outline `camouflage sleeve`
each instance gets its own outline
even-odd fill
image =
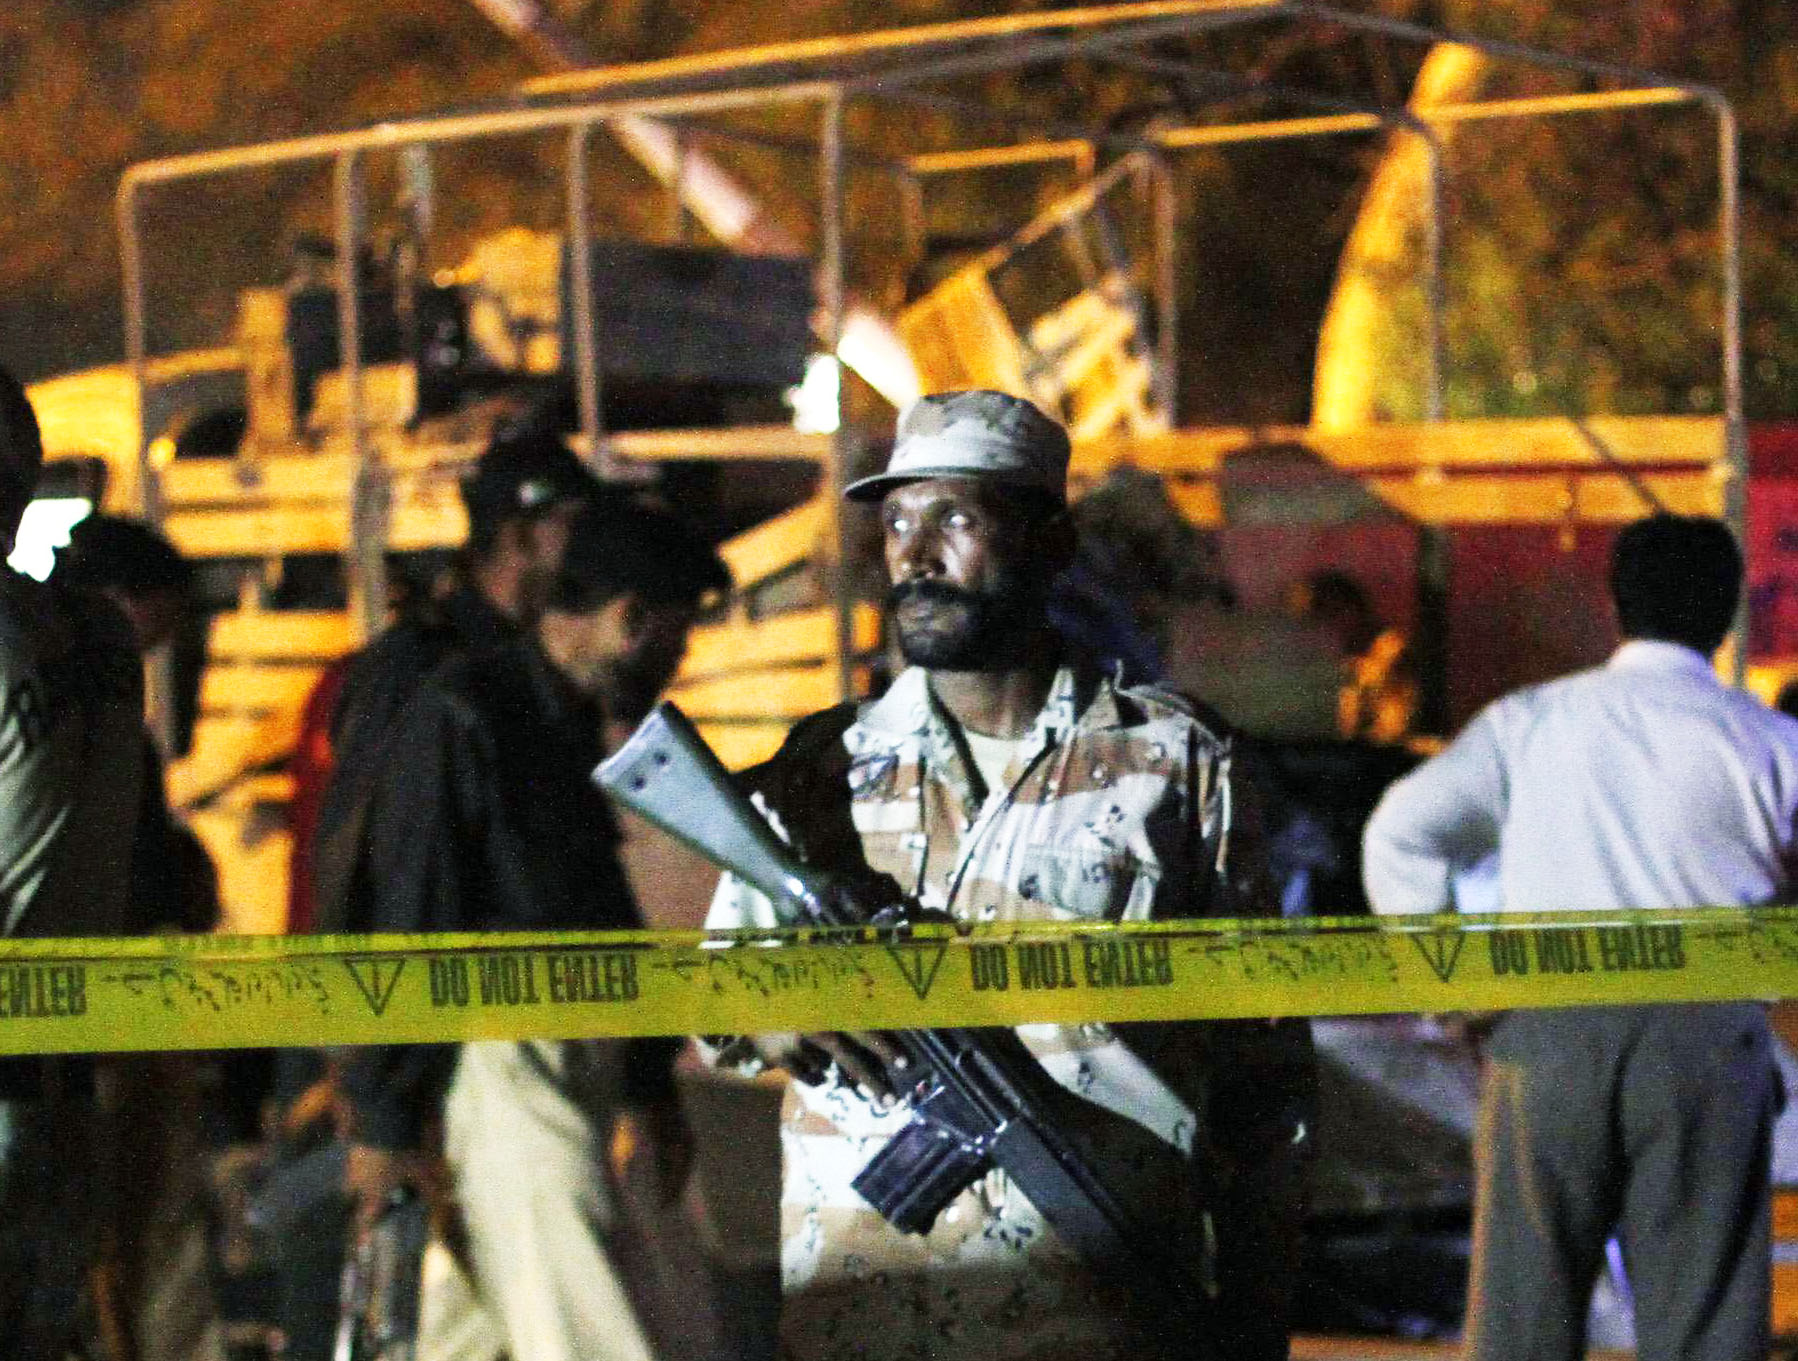
[[[1194,722],[1188,731],[1184,776],[1179,795],[1185,872],[1162,884],[1153,915],[1160,920],[1188,917],[1259,917],[1279,914],[1278,899],[1269,871],[1265,779],[1253,754],[1231,738],[1216,736],[1205,724]]]
[[[1267,775],[1254,755],[1239,745],[1223,754],[1217,782],[1224,802],[1216,851],[1209,864],[1217,887],[1213,915],[1237,918],[1280,916],[1280,904],[1269,866],[1269,829],[1267,817]]]
[[[1131,1043],[1173,1070],[1185,1065],[1202,1097],[1209,1143],[1240,1169],[1260,1163],[1278,1149],[1308,1148],[1307,1126],[1313,1123],[1316,1097],[1315,1056],[1309,1022],[1304,1017],[1168,1023],[1129,1029]],[[1196,782],[1204,796],[1195,802],[1194,830],[1203,850],[1197,866],[1211,892],[1205,915],[1235,918],[1280,916],[1279,902],[1268,864],[1267,775],[1256,756],[1241,743],[1224,742],[1211,751],[1208,784],[1202,770]]]

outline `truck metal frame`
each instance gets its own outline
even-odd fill
[[[216,176],[316,163],[331,167],[337,259],[353,261],[368,238],[364,172],[371,157],[508,136],[561,133],[565,227],[573,265],[573,325],[582,450],[603,477],[643,460],[759,454],[817,459],[824,473],[818,498],[726,547],[742,574],[763,575],[817,551],[840,562],[845,548],[839,493],[860,433],[841,424],[828,439],[771,430],[609,433],[604,427],[588,247],[593,237],[589,158],[596,132],[648,125],[794,152],[813,163],[820,340],[826,352],[853,359],[845,340],[859,307],[847,284],[853,248],[845,201],[851,176],[871,170],[891,178],[908,241],[921,241],[930,187],[942,178],[1031,165],[1069,164],[1090,184],[1024,230],[1051,234],[1090,207],[1095,185],[1128,157],[1148,180],[1153,204],[1149,392],[1165,432],[1109,435],[1078,447],[1075,477],[1089,480],[1120,461],[1182,476],[1176,498],[1194,519],[1214,521],[1222,514],[1213,480],[1227,451],[1271,440],[1298,440],[1426,527],[1498,519],[1619,521],[1656,507],[1722,512],[1742,531],[1747,470],[1742,391],[1740,174],[1736,114],[1720,90],[1643,71],[1298,0],[1147,0],[782,44],[555,75],[530,82],[502,106],[401,119],[355,130],[155,160],[129,168],[117,191],[127,357],[141,396],[150,371],[142,201],[151,191]],[[1723,416],[1468,423],[1446,421],[1447,348],[1442,128],[1466,123],[1696,104],[1715,118],[1718,152]],[[1272,141],[1386,132],[1417,139],[1427,152],[1424,259],[1426,424],[1322,435],[1308,430],[1180,430],[1175,372],[1179,349],[1174,207],[1181,156],[1197,150]],[[1605,88],[1412,109],[1274,85],[1160,54],[1166,40],[1272,22],[1324,24],[1414,44],[1459,43],[1496,58],[1570,75]],[[1083,60],[1306,110],[1303,115],[1171,124],[1136,133],[1004,117],[953,90],[954,83],[994,71]],[[365,324],[353,270],[340,270],[337,302],[349,451],[351,627],[332,636],[345,644],[380,627],[392,474],[368,428],[361,339]],[[1010,134],[896,156],[854,144],[848,115],[861,108],[949,111],[970,128],[1008,122]],[[850,694],[878,626],[839,571],[829,612],[829,649],[802,689],[807,704]],[[816,135],[797,138],[730,124],[730,116],[778,106],[811,109]],[[138,474],[143,513],[158,520],[170,510],[151,430],[141,430]],[[725,624],[733,655],[792,660],[791,648],[742,644],[758,628],[772,640],[781,624]],[[1489,473],[1500,467],[1539,469],[1495,507]],[[667,185],[677,204],[703,192],[678,162]],[[697,674],[724,649],[700,634],[687,672]],[[1442,574],[1427,531],[1422,574]],[[734,749],[745,760],[765,744],[761,736]],[[1004,248],[968,268],[989,269],[1004,258]]]

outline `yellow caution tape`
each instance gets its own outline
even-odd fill
[[[1107,1022],[1491,1009],[1798,997],[1798,908],[1757,909],[1132,924],[1029,923],[890,931],[476,934],[350,937],[177,937],[0,941],[0,1054],[818,1030]]]

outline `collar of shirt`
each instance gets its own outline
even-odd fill
[[[1631,639],[1619,646],[1606,664],[1611,669],[1631,671],[1648,671],[1664,674],[1680,674],[1707,678],[1714,683],[1721,685],[1709,660],[1691,648],[1678,644],[1659,640]]]
[[[927,671],[913,666],[902,672],[882,697],[863,710],[856,726],[888,744],[910,739],[918,742],[925,769],[946,784],[958,801],[964,820],[972,820],[977,813],[974,782],[952,732],[953,719],[944,711],[929,688]],[[1029,768],[1043,751],[1063,741],[1075,727],[1092,728],[1115,726],[1120,720],[1115,696],[1107,683],[1066,664],[1058,669],[1043,705],[1017,751],[1012,772]]]

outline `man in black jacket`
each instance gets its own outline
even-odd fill
[[[452,592],[418,605],[364,649],[327,670],[306,707],[296,751],[288,930],[298,932],[369,931],[366,885],[352,882],[366,867],[367,827],[375,777],[401,714],[427,677],[451,658],[519,638],[559,565],[573,518],[601,489],[568,447],[540,425],[529,421],[501,426],[459,488],[470,526]],[[327,1361],[334,1351],[343,1245],[349,1224],[342,1202],[309,1203],[305,1216],[310,1233],[282,1236],[276,1267],[279,1284],[278,1318],[290,1361]],[[329,1114],[330,1066],[317,1050],[282,1050],[277,1059],[277,1098],[288,1113],[285,1167],[292,1170],[334,1132],[318,1113]]]
[[[723,563],[673,515],[600,502],[577,518],[538,617],[527,631],[451,661],[418,690],[384,746],[370,802],[356,913],[383,932],[632,928],[641,922],[618,856],[618,827],[588,774],[603,755],[607,712],[629,719],[672,678],[701,601],[729,584]],[[607,1147],[618,1138],[663,1150],[669,1198],[684,1175],[685,1136],[672,1084],[673,1043],[585,1041],[382,1047],[356,1051],[344,1074],[358,1129],[350,1155],[351,1188],[367,1214],[376,1211],[400,1176],[403,1151],[417,1148],[438,1113],[480,1297],[501,1324],[511,1355],[541,1361],[650,1357],[654,1309],[630,1294],[607,1249],[622,1220],[607,1165]],[[505,987],[505,979],[478,975],[470,987]]]
[[[533,425],[499,432],[460,487],[470,527],[454,591],[411,612],[347,663],[336,698],[326,711],[331,768],[311,828],[295,828],[294,881],[305,901],[294,900],[295,929],[322,931],[365,929],[366,924],[346,919],[348,886],[343,876],[360,849],[371,774],[402,710],[427,675],[452,656],[496,645],[516,635],[538,606],[561,560],[572,520],[582,505],[600,493],[600,487],[561,440]]]

